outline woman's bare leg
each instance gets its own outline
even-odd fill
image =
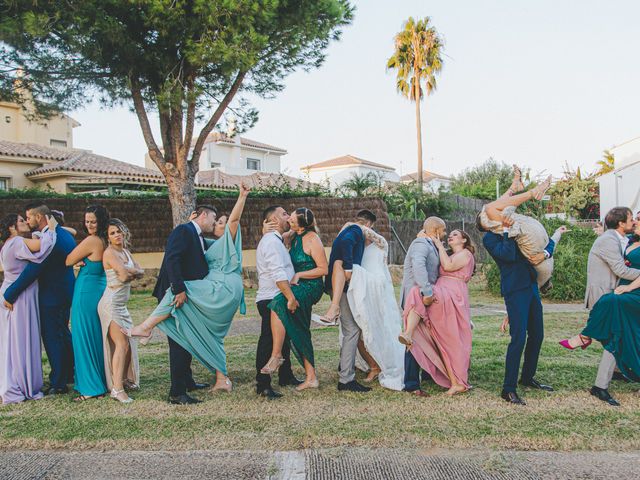
[[[364,359],[370,368],[368,376],[364,380],[367,382],[372,382],[378,376],[381,371],[380,367],[375,360],[366,349],[363,340],[361,336],[358,343],[358,350],[360,354]]]
[[[327,312],[322,318],[326,322],[334,321],[335,317],[339,315],[340,310],[339,306],[346,282],[346,277],[342,260],[336,260],[333,265],[332,276],[332,287],[331,304]]]
[[[150,316],[146,319],[139,325],[132,328],[127,334],[132,337],[148,337],[151,335],[152,331],[155,326],[168,318],[171,314],[167,314],[162,316]]]
[[[118,324],[112,321],[109,327],[109,336],[114,346],[111,369],[112,371],[112,382],[114,391],[122,391],[116,396],[120,401],[128,399],[128,396],[124,390],[123,380],[124,376],[127,353],[129,349],[129,339],[121,330]]]
[[[216,380],[215,384],[212,388],[212,391],[217,391],[232,392],[232,384],[228,377],[218,370],[216,370]]]
[[[296,391],[301,391],[310,388],[316,388],[319,386],[316,374],[316,371],[312,364],[305,358],[303,358],[304,367],[305,373],[305,381],[301,384],[296,387]]]
[[[422,319],[415,310],[411,310],[411,311],[407,317],[407,322],[405,332],[399,335],[399,341],[408,347],[410,347],[412,343],[412,336],[415,330]]]
[[[273,341],[272,342],[272,352],[271,357],[265,366],[261,369],[261,373],[270,374],[275,373],[282,364],[284,360],[282,354],[282,350],[286,334],[286,330],[282,322],[276,313],[272,311],[270,318],[270,323]]]

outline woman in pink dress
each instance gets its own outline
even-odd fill
[[[53,248],[56,240],[56,229],[57,223],[52,217],[48,217],[49,229],[40,239],[27,239],[23,237],[29,235],[30,229],[23,217],[16,214],[9,214],[0,221],[0,239],[3,243],[0,253],[0,258],[4,272],[4,280],[0,289],[0,399],[3,404],[17,403],[26,400],[42,398],[43,379],[39,322],[38,281],[34,282],[21,293],[13,304],[6,303],[2,295],[13,282],[18,278],[29,262],[40,263],[44,261]]]
[[[422,369],[428,372],[437,384],[448,389],[447,394],[453,395],[467,391],[470,387],[468,379],[472,341],[469,300],[467,283],[473,274],[475,265],[474,253],[475,249],[468,234],[460,230],[453,230],[448,237],[448,243],[453,252],[450,256],[438,238],[430,238],[438,249],[441,262],[438,279],[433,288],[435,300],[429,307],[424,306],[419,287],[414,287],[406,301],[403,316],[406,330],[400,337],[400,341],[406,345]]]

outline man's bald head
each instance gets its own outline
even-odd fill
[[[444,221],[440,218],[435,216],[431,216],[426,219],[423,225],[423,228],[426,234],[430,236],[435,236],[442,239],[446,233],[446,225]]]

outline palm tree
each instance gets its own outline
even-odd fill
[[[604,150],[602,159],[595,164],[599,167],[595,175],[600,176],[610,172],[615,169],[615,161],[614,154],[608,150]]]
[[[443,69],[442,53],[444,46],[443,41],[435,28],[431,25],[429,16],[416,22],[411,16],[405,23],[402,30],[395,37],[395,52],[389,59],[387,63],[387,69],[397,69],[397,90],[404,96],[415,102],[418,151],[418,176],[417,181],[420,189],[422,189],[423,181],[421,119],[419,102],[425,94],[430,95],[436,88],[436,75]],[[421,87],[424,81],[425,88]]]
[[[378,179],[373,172],[370,172],[365,174],[352,173],[350,178],[342,183],[340,187],[345,193],[353,193],[357,197],[364,197],[372,189],[379,185]]]

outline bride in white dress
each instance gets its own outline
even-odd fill
[[[347,295],[350,307],[356,322],[362,331],[362,338],[365,348],[381,369],[379,376],[379,384],[386,388],[399,391],[403,390],[405,348],[396,340],[402,329],[402,316],[396,300],[392,279],[387,265],[388,251],[388,243],[383,237],[366,227],[362,227],[367,244],[363,256],[361,265],[354,265]],[[363,358],[358,354],[358,367],[367,365]]]

